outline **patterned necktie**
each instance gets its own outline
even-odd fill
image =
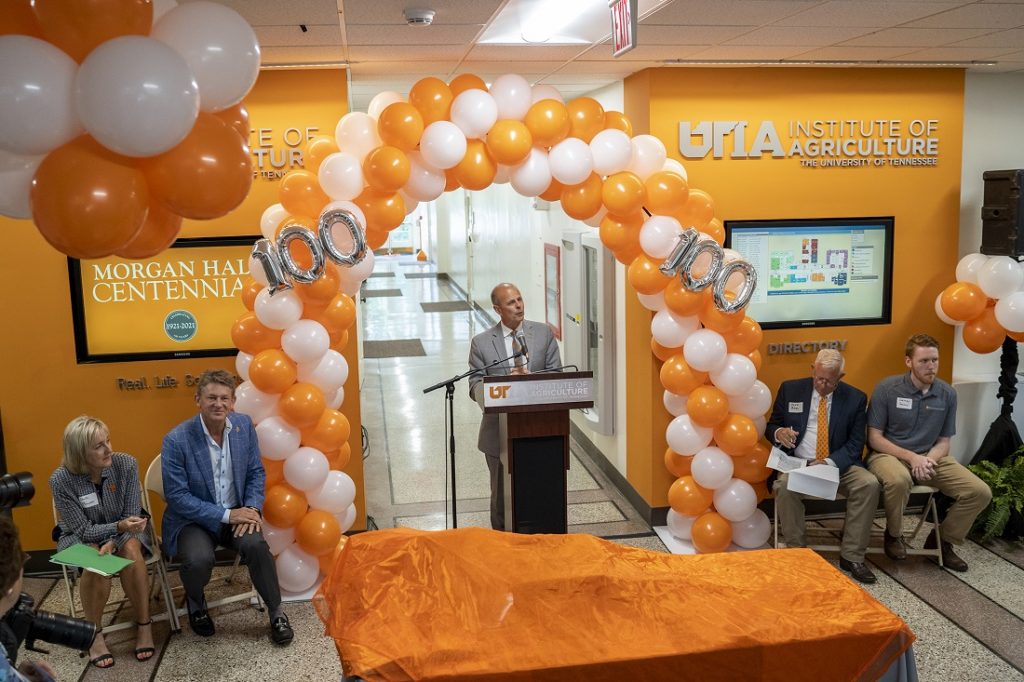
[[[516,367],[521,367],[525,365],[526,361],[525,357],[521,354],[522,350],[522,346],[514,332],[512,334],[512,350],[514,355],[515,353],[514,363]]]
[[[828,428],[827,397],[819,397],[817,420],[816,459],[819,461],[825,459],[829,456],[828,435]]]

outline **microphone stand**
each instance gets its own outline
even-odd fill
[[[437,383],[423,390],[424,395],[442,387],[446,387],[445,422],[449,436],[447,446],[449,453],[451,472],[452,502],[452,528],[458,528],[457,513],[456,470],[456,461],[455,457],[456,451],[454,421],[454,402],[455,384],[465,378],[486,372],[491,369],[525,354],[520,351],[508,357],[497,360],[481,368],[473,369],[451,378]]]

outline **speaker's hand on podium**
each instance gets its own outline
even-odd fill
[[[524,366],[516,366],[511,370],[511,374],[516,375],[520,375],[531,374],[527,366],[523,365]]]

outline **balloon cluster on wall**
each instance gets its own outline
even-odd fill
[[[0,31],[0,213],[18,219],[32,219],[45,239],[56,249],[75,258],[98,258],[116,254],[128,258],[150,257],[166,249],[177,236],[183,218],[206,219],[222,216],[242,203],[252,183],[248,115],[240,103],[258,77],[260,50],[253,30],[236,11],[210,1],[178,5],[168,0],[7,0]]]
[[[1019,342],[1024,341],[1024,268],[1015,260],[1007,256],[986,256],[977,252],[963,257],[956,267],[956,281],[939,294],[935,302],[935,312],[945,323],[960,327],[965,345],[975,353],[986,354],[999,349],[1007,336]]]

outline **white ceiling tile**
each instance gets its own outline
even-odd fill
[[[799,55],[798,58],[802,60],[838,60],[873,61],[895,59],[915,49],[904,47],[885,47],[829,46],[810,50]]]
[[[644,24],[690,25],[694,24],[707,25],[760,25],[779,21],[821,3],[816,0],[676,0],[646,19]]]
[[[790,59],[805,51],[805,47],[789,46],[712,46],[693,54],[688,58],[704,60],[773,60]]]
[[[650,46],[640,45],[626,53],[616,58],[611,58],[611,49],[609,45],[601,45],[581,56],[580,61],[658,61],[672,59],[682,59],[710,46],[708,45],[672,46]]]
[[[370,46],[411,45],[449,45],[458,44],[467,45],[475,38],[480,29],[479,25],[412,27],[405,25],[389,25],[373,24],[371,25],[349,26],[347,36],[349,45]]]
[[[589,45],[553,45],[549,46],[535,45],[510,45],[476,44],[467,55],[467,59],[475,61],[493,61],[516,62],[522,59],[545,61],[568,61],[589,47]]]
[[[409,7],[423,7],[432,9],[436,12],[432,26],[418,28],[429,30],[435,26],[455,24],[484,24],[502,4],[503,0],[422,0],[418,2],[414,0],[344,0],[345,22],[350,26],[362,24],[405,24],[403,10]]]
[[[327,45],[337,46],[341,44],[341,34],[339,25],[336,23],[328,25],[307,25],[307,32],[303,33],[298,26],[268,26],[254,27],[261,48],[285,46],[304,46]]]
[[[719,44],[755,29],[757,25],[728,26],[686,25],[674,26],[640,23],[637,32],[637,45],[710,45]]]
[[[253,26],[317,24],[337,23],[338,19],[337,5],[335,0],[289,0],[283,3],[279,0],[216,0],[217,3],[230,7],[243,16]],[[178,0],[182,4],[200,0]]]
[[[300,64],[307,63],[319,63],[345,60],[341,46],[286,47],[280,47],[270,46],[262,49],[261,60],[262,65]]]
[[[950,46],[966,47],[983,46],[999,47],[1020,48],[1024,49],[1024,28],[1017,28],[1003,31],[997,31],[954,43]]]
[[[943,29],[915,28],[889,28],[845,41],[846,45],[928,47],[939,46],[975,37],[988,32],[984,29],[961,29],[947,28]]]
[[[808,9],[774,22],[776,25],[814,27],[869,27],[880,28],[894,26],[925,17],[957,7],[963,3],[955,2],[908,2],[864,0],[841,0],[821,3]]]
[[[933,47],[906,53],[902,58],[915,61],[919,60],[930,61],[960,61],[983,60],[992,60],[1012,52],[1006,48],[960,47]]]
[[[458,65],[458,60],[446,60],[432,63],[425,63],[412,64],[408,62],[394,61],[375,61],[356,63],[350,66],[354,78],[357,74],[362,76],[373,75],[394,77],[397,73],[405,76],[409,86],[416,80],[423,76],[432,75],[444,79],[450,71]]]
[[[1004,29],[1024,26],[1024,4],[971,4],[930,17],[911,22],[907,25],[912,27],[937,28],[947,27]]]
[[[607,61],[581,61],[571,63],[560,70],[560,73],[601,74],[607,74],[615,76],[619,79],[646,68],[663,66],[659,61],[615,62]]]
[[[871,29],[857,28],[817,27],[769,26],[757,29],[724,42],[723,45],[738,45],[761,46],[783,45],[804,46],[809,47],[830,45],[864,35]]]
[[[457,44],[453,45],[407,46],[354,46],[349,48],[349,57],[352,62],[384,61],[391,62],[399,61],[416,62],[430,62],[440,60],[447,60],[460,59],[467,49],[466,45]]]

